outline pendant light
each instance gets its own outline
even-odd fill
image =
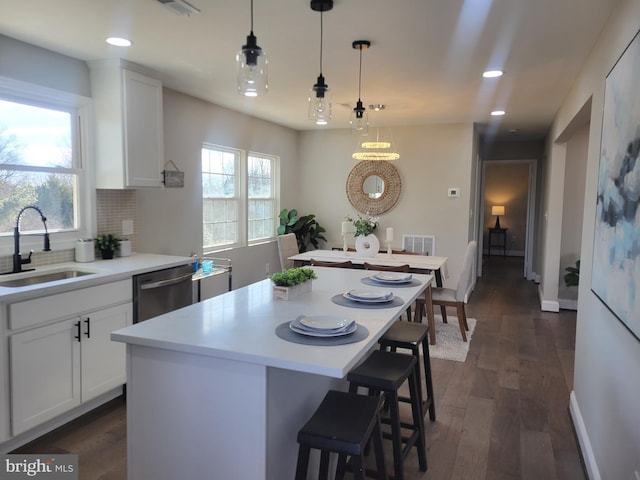
[[[355,107],[351,114],[350,121],[350,125],[352,133],[357,133],[363,136],[367,135],[369,127],[368,114],[361,100],[361,88],[362,66],[362,51],[370,47],[370,41],[366,40],[357,40],[352,43],[352,48],[360,50],[359,78],[358,83],[358,93],[359,97]]]
[[[266,52],[262,48],[257,45],[257,39],[254,35],[253,30],[253,0],[251,0],[251,29],[246,42],[236,56],[237,68],[237,90],[239,94],[249,97],[253,97],[266,94],[268,90],[268,61]]]
[[[323,35],[323,12],[333,9],[333,0],[311,0],[310,4],[312,10],[320,12],[320,73],[316,82],[311,89],[308,99],[308,117],[319,125],[326,125],[331,117],[331,111],[332,107],[331,98],[331,91],[326,83],[322,73]]]
[[[380,130],[377,126],[376,129],[376,138],[362,142],[360,141],[360,137],[359,135],[358,147],[351,157],[357,160],[384,161],[389,161],[398,160],[401,156],[394,150],[391,138],[391,132],[389,131],[387,135],[388,138],[381,137]],[[386,106],[377,104],[378,110],[384,110]]]

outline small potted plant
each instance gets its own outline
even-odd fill
[[[273,291],[273,298],[276,299],[288,300],[304,293],[311,291],[312,284],[312,280],[318,278],[312,268],[300,267],[298,268],[293,268],[271,275],[270,278],[274,284]]]
[[[98,236],[95,240],[95,244],[98,250],[100,250],[103,259],[112,259],[114,256],[114,254],[120,244],[120,239],[111,234],[104,234]]]

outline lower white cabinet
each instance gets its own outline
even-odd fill
[[[125,357],[125,344],[110,341],[110,332],[132,324],[132,302],[119,305],[99,310],[14,334],[10,336],[11,417],[12,435],[17,435],[126,382]]]

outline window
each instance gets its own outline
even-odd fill
[[[81,202],[79,198],[84,176],[81,167],[79,125],[84,125],[83,110],[84,100],[80,97],[22,84],[18,88],[7,81],[0,84],[0,239],[3,252],[13,252],[13,245],[7,237],[12,236],[18,214],[23,207],[36,204],[46,217],[48,231],[61,233],[51,248],[61,249],[61,240],[72,241],[72,237],[77,238],[83,212],[80,205],[86,205],[90,209],[87,201]],[[34,211],[28,210],[20,218],[20,233],[41,232],[45,229],[39,215]],[[25,248],[34,245],[34,250],[40,248],[36,246],[41,240],[25,237]]]
[[[202,149],[203,230],[203,249],[207,251],[249,244],[274,237],[277,202],[277,157],[252,152],[247,155],[240,150],[206,144]]]

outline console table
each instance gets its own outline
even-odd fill
[[[503,257],[507,256],[506,255],[507,233],[508,228],[489,228],[488,245],[488,256],[491,257],[491,250],[492,246],[500,247],[501,246],[503,250]],[[496,244],[493,242],[494,236],[499,240],[502,239],[501,243]]]

